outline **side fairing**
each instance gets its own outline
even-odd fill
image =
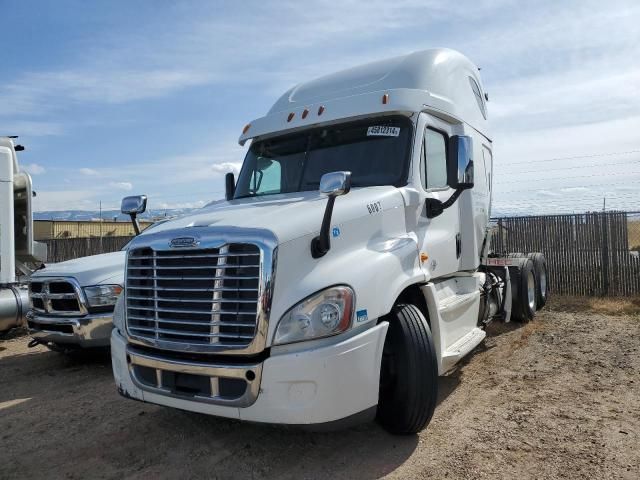
[[[487,232],[490,213],[491,185],[491,157],[487,158],[487,144],[491,145],[484,136],[472,131],[465,133],[473,137],[474,187],[462,194],[458,202],[458,207],[460,219],[460,229],[462,245],[460,263],[460,270],[476,270],[480,264],[482,248]],[[472,130],[468,126],[466,130]]]

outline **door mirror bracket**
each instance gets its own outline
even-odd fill
[[[321,178],[319,191],[328,196],[328,200],[324,214],[319,236],[314,237],[311,243],[311,253],[313,258],[319,258],[325,255],[330,249],[330,228],[333,209],[336,197],[347,194],[350,190],[351,186],[351,172],[345,171],[338,171],[325,174]]]
[[[444,210],[452,206],[464,190],[473,188],[474,184],[473,143],[471,137],[467,136],[456,135],[451,137],[450,136],[447,160],[447,183],[449,187],[455,189],[454,193],[444,202],[438,199],[428,197],[425,201],[426,214],[427,218],[433,218],[442,214]]]

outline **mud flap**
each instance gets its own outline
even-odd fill
[[[503,293],[504,297],[503,305],[504,321],[505,323],[509,323],[511,321],[512,299],[512,289],[509,270],[509,267],[504,267],[505,272],[504,275],[505,288]]]

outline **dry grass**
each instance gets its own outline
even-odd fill
[[[596,313],[608,315],[627,315],[640,316],[640,297],[587,297],[565,296],[556,296],[551,298],[548,308],[551,310],[575,313],[583,312],[588,313]]]

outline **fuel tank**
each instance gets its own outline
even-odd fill
[[[0,287],[0,333],[15,327],[24,325],[26,321],[26,315],[29,309],[28,288],[25,286],[10,286],[6,287]]]

